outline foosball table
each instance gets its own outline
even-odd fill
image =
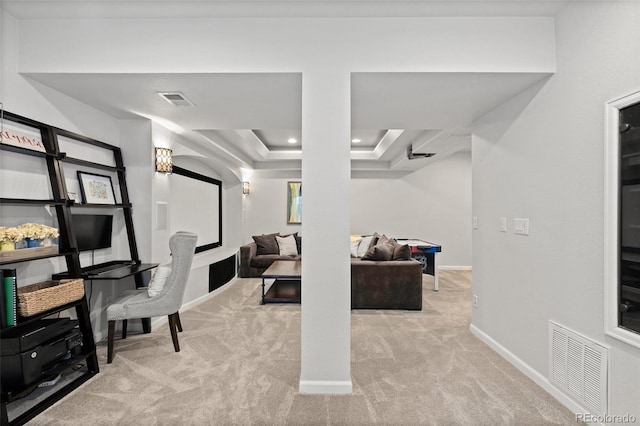
[[[434,276],[434,291],[439,291],[438,272],[438,259],[437,254],[442,251],[441,246],[437,244],[417,239],[397,239],[398,243],[407,244],[411,249],[412,257],[422,263],[423,273]]]

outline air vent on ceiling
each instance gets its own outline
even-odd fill
[[[550,368],[549,374],[551,382],[579,403],[596,415],[607,415],[608,349],[565,328],[549,320]]]
[[[407,158],[410,160],[423,158],[427,158],[431,157],[435,155],[435,153],[414,153],[411,144],[407,149]]]
[[[188,106],[194,106],[194,104],[185,97],[182,93],[178,92],[159,92],[158,94],[164,99],[171,104],[175,106],[181,107]]]

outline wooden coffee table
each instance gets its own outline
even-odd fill
[[[272,265],[262,274],[262,299],[261,304],[272,303],[300,303],[301,299],[301,260],[295,261],[274,261]]]

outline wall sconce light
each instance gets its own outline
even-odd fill
[[[172,173],[172,150],[167,148],[161,148],[155,147],[155,170],[158,172],[168,173]]]
[[[242,183],[242,191],[243,195],[247,195],[250,194],[250,186],[249,182],[245,181],[243,182]]]

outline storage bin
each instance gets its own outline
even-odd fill
[[[54,280],[37,283],[18,288],[18,312],[20,316],[26,317],[34,315],[62,305],[76,301],[84,296],[84,284],[83,279],[67,279],[65,280]]]

